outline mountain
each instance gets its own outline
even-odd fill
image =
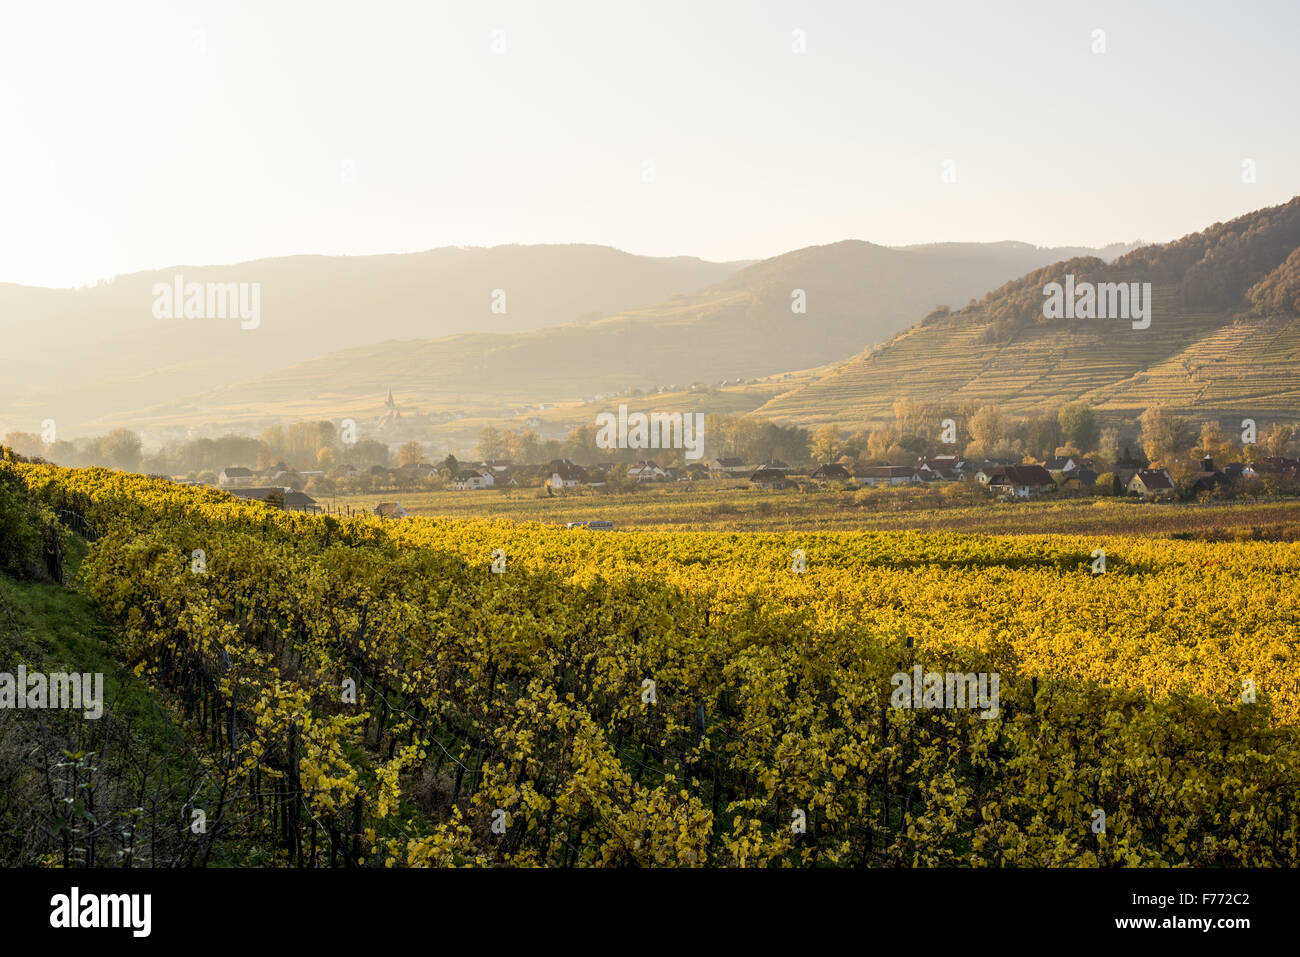
[[[1133,418],[1150,405],[1165,403],[1184,413],[1300,421],[1300,199],[1255,212],[1163,245],[1144,246],[1107,263],[1093,257],[1078,257],[1038,269],[987,294],[981,302],[947,314],[933,314],[878,348],[870,349],[805,385],[767,402],[757,414],[808,424],[884,420],[898,397],[957,405],[993,403],[1019,415],[1081,399],[1112,415]],[[1153,301],[1150,326],[1141,330],[1126,320],[1045,318],[1045,285],[1064,282],[1072,274],[1076,283],[1150,282]]]
[[[430,338],[470,332],[516,333],[608,314],[679,293],[692,293],[717,283],[748,263],[711,263],[688,257],[651,258],[593,245],[440,248],[412,254],[349,257],[295,256],[220,266],[179,266],[118,277],[107,283],[80,289],[49,289],[0,284],[0,338],[9,356],[22,356],[22,363],[9,362],[0,389],[0,435],[7,429],[37,430],[42,419],[55,418],[63,432],[97,416],[106,418],[190,392],[217,387],[331,351],[387,339]],[[239,319],[159,319],[153,314],[155,283],[172,284],[179,273],[188,282],[259,283],[260,321],[255,328],[241,329]],[[494,290],[504,291],[504,312],[493,312]]]
[[[183,423],[236,423],[248,428],[283,417],[360,415],[372,412],[389,386],[409,403],[430,410],[453,408],[469,414],[497,414],[518,406],[580,399],[603,393],[757,376],[825,365],[892,336],[938,303],[960,304],[1022,272],[1060,259],[1060,251],[1021,243],[949,244],[894,249],[857,240],[796,250],[740,269],[702,291],[675,295],[612,315],[515,333],[483,331],[435,339],[373,342],[140,410],[129,417],[131,423],[153,427]],[[800,296],[806,311],[793,310]]]

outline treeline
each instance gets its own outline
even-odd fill
[[[1133,423],[1114,425],[1086,403],[1077,402],[1015,418],[996,405],[965,402],[953,406],[901,398],[894,403],[892,421],[874,428],[865,428],[849,433],[834,425],[823,426],[813,434],[811,452],[814,460],[862,466],[915,464],[920,455],[959,454],[968,460],[1041,461],[1053,456],[1088,456],[1098,471],[1125,463],[1171,467],[1198,464],[1204,456],[1212,456],[1217,464],[1288,455],[1293,451],[1297,434],[1294,427],[1280,423],[1256,423],[1252,437],[1244,427],[1240,433],[1226,431],[1217,419],[1198,423],[1162,405],[1148,409]]]
[[[903,398],[895,401],[890,422],[853,429],[828,424],[814,431],[744,414],[709,414],[705,420],[703,461],[732,456],[754,466],[779,459],[792,466],[834,462],[855,466],[911,465],[925,455],[957,454],[971,460],[1040,461],[1055,455],[1090,456],[1098,469],[1141,461],[1169,465],[1210,455],[1219,463],[1290,455],[1296,439],[1295,428],[1279,423],[1260,423],[1253,442],[1212,420],[1197,422],[1165,407],[1154,407],[1132,422],[1116,424],[1085,403],[1074,402],[1015,418],[995,404],[967,401],[951,405]],[[345,442],[337,424],[324,420],[267,428],[258,438],[237,435],[187,440],[145,456],[138,434],[122,428],[104,436],[46,444],[34,433],[9,433],[2,441],[20,455],[68,467],[104,466],[135,472],[213,482],[224,467],[241,466],[261,471],[278,467],[294,479],[293,487],[310,487],[296,481],[302,472],[330,472],[339,464],[365,471],[431,463],[426,445],[411,440],[396,448],[374,439]],[[663,467],[690,465],[685,449],[604,449],[597,446],[595,423],[574,427],[564,440],[542,440],[536,432],[482,427],[472,456],[459,463],[450,455],[439,461],[442,480],[452,479],[459,464],[506,460],[517,466],[541,465],[561,458],[587,465],[618,464],[651,458]]]
[[[324,420],[267,428],[258,438],[232,434],[217,438],[201,438],[179,442],[145,455],[139,435],[125,428],[100,436],[47,444],[35,433],[11,432],[4,437],[3,443],[19,454],[68,467],[104,466],[133,472],[215,479],[220,470],[235,465],[262,470],[278,464],[295,471],[327,469],[339,464],[351,464],[361,468],[395,464],[396,455],[387,444],[369,438],[346,444],[339,428],[334,422]]]
[[[483,460],[508,459],[520,465],[544,464],[558,458],[566,458],[583,464],[624,463],[651,458],[664,467],[689,464],[684,449],[602,449],[597,444],[598,427],[594,423],[574,427],[563,441],[552,440],[542,441],[533,431],[515,432],[487,426],[480,431],[476,453]],[[792,465],[810,461],[810,435],[807,429],[796,426],[783,426],[769,420],[749,415],[711,414],[706,416],[703,438],[704,458],[738,457],[755,464],[780,459]]]

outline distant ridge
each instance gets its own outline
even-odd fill
[[[505,407],[583,398],[607,392],[753,377],[836,362],[901,331],[938,303],[960,305],[1015,276],[1058,259],[1058,251],[1017,243],[954,243],[898,250],[856,240],[795,250],[736,270],[703,289],[672,295],[614,313],[526,331],[483,331],[443,337],[378,341],[335,352],[210,390],[189,390],[183,399],[150,404],[131,414],[129,421],[155,426],[191,422],[235,422],[250,427],[277,417],[333,415],[383,393],[390,385],[410,403],[426,408],[453,407],[475,414],[496,414]],[[792,308],[800,290],[807,307],[801,314]]]
[[[116,277],[110,282],[74,290],[0,284],[0,336],[8,355],[24,357],[22,363],[10,363],[0,384],[0,434],[9,429],[35,429],[44,418],[55,418],[65,430],[97,417],[108,418],[185,394],[217,387],[339,349],[390,339],[430,338],[472,332],[521,332],[606,314],[676,294],[695,292],[722,280],[747,263],[711,263],[689,257],[653,258],[595,245],[515,246],[484,248],[447,247],[414,253],[367,256],[293,256],[217,266],[182,265]],[[151,313],[154,283],[171,283],[181,273],[187,282],[260,282],[262,321],[256,330],[240,330],[236,321],[159,319]],[[504,311],[493,312],[495,290],[502,290]]]

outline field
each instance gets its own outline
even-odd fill
[[[1127,534],[1217,539],[1260,539],[1290,541],[1300,538],[1300,502],[1293,498],[1242,504],[1150,504],[1124,498],[1060,498],[1011,503],[974,501],[963,489],[881,489],[873,491],[770,491],[747,488],[748,483],[720,480],[649,485],[629,491],[564,491],[548,496],[545,489],[409,492],[388,492],[323,498],[321,504],[332,509],[372,510],[380,502],[400,501],[409,514],[425,517],[496,518],[551,524],[608,519],[620,530],[669,531],[955,531],[985,534],[1030,535],[1053,534]]]
[[[1300,860],[1300,684],[1297,680],[1300,542],[1183,541],[1123,528],[1119,503],[1077,505],[1106,515],[1104,532],[987,535],[948,531],[582,532],[505,519],[343,519],[289,515],[204,490],[110,472],[13,465],[38,501],[82,516],[98,534],[80,568],[81,588],[117,629],[112,651],[152,686],[194,736],[209,772],[194,799],[214,824],[197,849],[295,866],[1112,865],[1295,866]],[[971,700],[943,688],[944,675],[969,676]],[[1293,520],[1277,503],[1263,506],[1273,523]],[[1207,508],[1213,526],[1246,525]],[[918,668],[916,697],[897,696]]]

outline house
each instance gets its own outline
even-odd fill
[[[711,473],[717,476],[731,476],[742,475],[750,470],[743,459],[734,457],[724,457],[715,459],[710,469]]]
[[[437,473],[437,467],[431,464],[422,462],[418,463],[409,463],[398,467],[394,471],[397,476],[405,478],[425,478]]]
[[[782,460],[777,459],[769,462],[760,467],[762,468],[787,473],[790,471],[790,466]]]
[[[667,477],[665,470],[661,468],[653,461],[639,461],[627,466],[627,475],[629,479],[640,482],[659,479]]]
[[[1271,474],[1276,475],[1289,475],[1294,476],[1300,472],[1300,460],[1283,457],[1269,457],[1250,463],[1250,466],[1257,475]]]
[[[1043,466],[1050,474],[1059,489],[1080,490],[1094,486],[1098,475],[1092,468],[1091,461],[1081,456],[1049,456]]]
[[[961,455],[937,455],[935,456],[923,456],[918,459],[917,466],[918,470],[926,470],[938,473],[961,472],[967,464]]]
[[[1094,487],[1099,476],[1095,470],[1086,467],[1067,472],[1062,472],[1057,483],[1059,489],[1072,491],[1082,491]],[[1056,474],[1052,473],[1054,478],[1057,478]]]
[[[299,511],[318,514],[321,510],[315,499],[305,493],[285,488],[283,499],[283,508],[287,511]]]
[[[1215,468],[1213,458],[1206,455],[1199,464],[1199,471],[1189,476],[1190,487],[1196,492],[1212,491],[1218,488],[1230,486],[1233,482],[1226,473]]]
[[[1173,496],[1175,489],[1174,483],[1168,472],[1163,469],[1138,469],[1126,487],[1128,492],[1139,496],[1144,499],[1153,499]]]
[[[241,499],[260,501],[277,505],[284,510],[289,511],[320,512],[320,508],[312,497],[284,486],[268,486],[266,487],[249,487],[229,489],[230,494]]]
[[[466,469],[458,472],[454,479],[453,488],[460,491],[481,489],[495,487],[496,478],[490,469]]]
[[[508,472],[512,468],[513,464],[512,460],[508,459],[500,459],[480,462],[477,468],[489,470],[497,474]]]
[[[587,484],[589,476],[585,469],[565,460],[558,460],[552,463],[551,469],[552,473],[548,481],[549,486],[554,489],[560,489],[576,487]]]
[[[969,476],[981,485],[987,485],[997,469],[1004,468],[1012,464],[1004,461],[994,460],[983,460],[976,462],[966,462],[961,473],[963,477]]]
[[[284,487],[242,487],[229,489],[229,494],[244,500],[269,501],[274,495],[278,500],[282,500],[285,491]]]
[[[1020,499],[1024,499],[1056,489],[1056,483],[1051,474],[1042,465],[1022,464],[994,467],[988,475],[988,480],[984,484],[991,490],[1000,492],[1009,497]]]
[[[955,482],[961,480],[961,473],[954,470],[942,470],[917,468],[916,473],[919,482],[923,484],[934,485],[946,482]],[[855,479],[860,482],[863,480],[855,475]]]
[[[218,475],[218,485],[223,488],[244,488],[251,487],[253,480],[253,473],[250,469],[243,467],[227,467]]]
[[[837,463],[822,464],[812,473],[811,478],[822,481],[848,482],[852,477],[845,467]]]
[[[376,506],[373,511],[375,515],[385,518],[400,519],[406,517],[408,514],[399,501],[394,503],[381,503]]]
[[[343,464],[338,466],[329,473],[329,477],[334,480],[343,480],[355,478],[361,474],[361,470],[355,466],[350,464]]]
[[[764,466],[755,470],[749,477],[750,482],[757,487],[768,489],[777,489],[787,487],[792,484],[787,477],[786,473],[780,470]]]
[[[1069,455],[1065,456],[1050,456],[1044,463],[1044,468],[1053,473],[1060,472],[1073,472],[1083,468],[1090,467],[1092,463],[1088,460],[1081,457]]]
[[[923,481],[918,468],[903,466],[875,466],[856,469],[853,477],[856,482],[872,487],[914,484]],[[939,473],[933,472],[936,477]]]
[[[682,480],[689,480],[693,481],[708,478],[709,474],[708,467],[698,462],[694,462],[687,465],[682,475]]]

